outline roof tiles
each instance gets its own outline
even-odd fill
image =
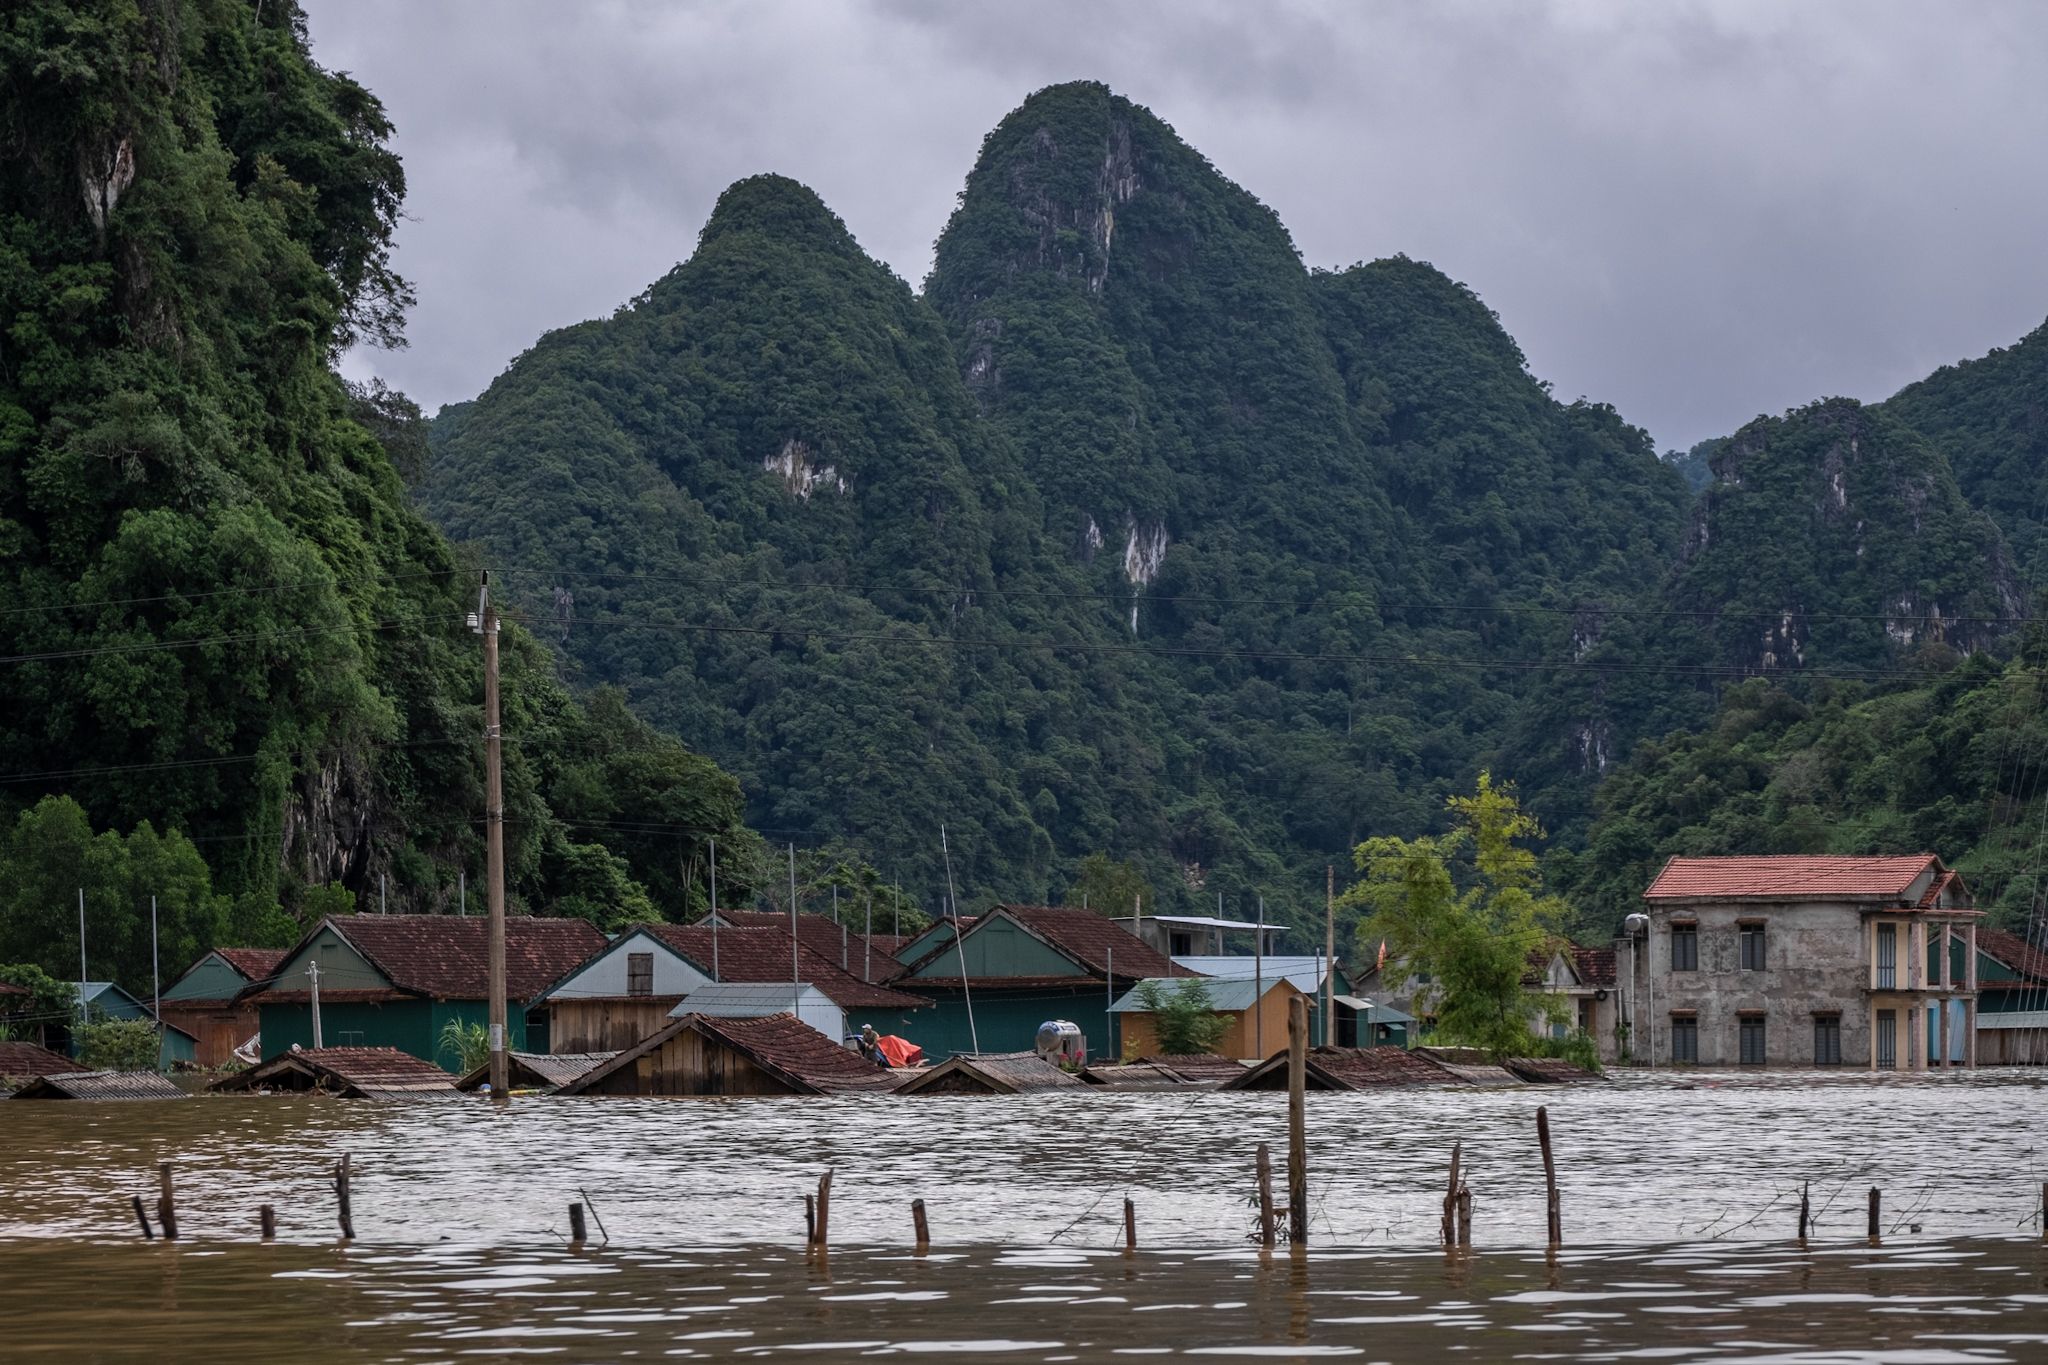
[[[0,1041],[0,1077],[23,1079],[46,1075],[78,1072],[80,1066],[76,1060],[26,1041]]]
[[[298,1090],[315,1089],[363,1098],[413,1097],[421,1094],[454,1093],[453,1078],[439,1067],[391,1047],[336,1047],[285,1052],[246,1071],[225,1077],[209,1088],[218,1091],[253,1090],[269,1087]]]
[[[724,929],[717,934],[717,978],[727,982],[789,982],[792,967],[791,938],[786,926]],[[798,942],[798,966],[804,981],[816,986],[841,1008],[917,1008],[930,1002],[921,998],[864,981],[839,967],[836,952],[830,959]],[[713,964],[713,929],[707,925],[650,924],[637,926],[708,972]]]
[[[375,967],[401,992],[439,999],[480,1000],[488,997],[488,920],[481,916],[357,914],[323,920]],[[506,986],[508,998],[521,1002],[531,999],[607,943],[605,935],[583,919],[511,916],[506,919]],[[290,989],[269,988],[265,995],[272,1000],[303,1000],[308,993],[295,981]],[[323,1000],[339,997],[323,989]]]
[[[1979,950],[2026,978],[2035,981],[2048,981],[2048,953],[2031,945],[2021,936],[2008,932],[1979,926],[1975,934]]]
[[[689,1014],[562,1087],[561,1094],[583,1094],[612,1074],[632,1066],[641,1056],[659,1050],[679,1033],[690,1029],[742,1056],[801,1095],[892,1089],[902,1077],[879,1067],[788,1014],[751,1018],[719,1018]]]
[[[273,976],[288,954],[288,950],[253,948],[216,948],[214,952],[246,979],[252,982],[266,981]]]
[[[1735,898],[1782,899],[1821,898],[1902,899],[1917,878],[1940,863],[1931,853],[1906,856],[1824,856],[1802,855],[1671,858],[1644,894],[1646,899]]]

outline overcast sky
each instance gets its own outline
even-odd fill
[[[545,330],[608,313],[686,256],[721,187],[753,172],[783,172],[816,188],[871,253],[920,286],[936,239],[985,133],[1036,87],[1089,77],[1153,109],[1220,169],[1277,210],[1307,263],[1328,266],[1405,252],[1476,288],[1559,395],[1609,401],[1671,449],[1826,394],[1878,399],[1938,365],[2018,340],[2048,313],[2048,3],[1685,3],[1119,3],[1104,1],[647,4],[308,0],[316,58],[367,83],[392,114],[411,189],[396,262],[419,289],[408,351],[353,357],[432,408],[473,396]]]

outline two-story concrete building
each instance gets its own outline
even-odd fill
[[[1923,1068],[1975,1064],[1978,917],[1962,881],[1931,854],[1898,857],[1784,856],[1672,858],[1645,893],[1647,927],[1623,943],[1632,965],[1631,1009],[1637,1058],[1653,1065]]]

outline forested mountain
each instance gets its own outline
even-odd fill
[[[0,17],[0,135],[9,151],[0,176],[0,453],[0,655],[9,701],[0,711],[0,824],[13,828],[0,873],[0,956],[77,967],[73,887],[84,885],[102,960],[130,961],[150,894],[164,890],[168,949],[286,934],[312,888],[374,889],[384,876],[402,905],[453,906],[459,870],[481,866],[480,646],[463,621],[476,602],[476,572],[410,504],[400,469],[422,445],[417,410],[383,389],[350,391],[329,364],[352,339],[398,344],[409,290],[388,262],[405,183],[382,108],[368,90],[312,61],[299,8],[208,0],[88,7],[28,0]],[[681,866],[667,842],[652,861],[629,840],[579,834],[556,812],[652,802],[742,842],[733,780],[620,711],[596,725],[557,683],[543,651],[517,631],[507,638],[508,780],[515,893],[539,903],[614,911]]]

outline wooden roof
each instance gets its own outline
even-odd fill
[[[17,1041],[0,1041],[0,1076],[20,1080],[50,1074],[76,1073],[80,1068],[76,1060],[32,1043]]]
[[[1589,1082],[1600,1080],[1598,1075],[1560,1058],[1510,1058],[1501,1065],[1516,1079],[1535,1084],[1565,1084]]]
[[[138,1100],[181,1099],[188,1097],[187,1093],[157,1072],[87,1071],[70,1071],[40,1075],[13,1093],[12,1099]]]
[[[611,1075],[632,1066],[639,1058],[657,1050],[684,1031],[694,1031],[715,1044],[727,1048],[789,1088],[790,1093],[808,1095],[893,1089],[899,1078],[825,1036],[787,1013],[755,1018],[718,1018],[693,1014],[683,1016],[661,1030],[562,1086],[558,1093],[568,1095],[587,1094]]]
[[[360,914],[327,917],[285,956],[294,957],[324,929],[331,928],[400,992],[437,999],[482,1000],[489,996],[488,919],[482,916]],[[571,918],[514,916],[506,918],[506,983],[508,999],[529,1001],[607,943],[606,936],[586,921]],[[259,987],[263,1003],[303,1002],[310,995],[302,982]],[[337,998],[323,989],[323,1000]]]
[[[1084,1081],[1031,1051],[996,1054],[956,1054],[935,1067],[914,1071],[896,1087],[899,1094],[938,1093],[968,1091],[977,1093],[1015,1094],[1081,1086]]]
[[[1309,1051],[1306,1064],[1306,1080],[1309,1090],[1346,1091],[1420,1085],[1458,1085],[1467,1083],[1462,1077],[1432,1059],[1399,1047],[1347,1048],[1318,1047]],[[1286,1089],[1288,1056],[1284,1050],[1223,1083],[1223,1090]]]
[[[616,1056],[616,1052],[595,1052],[547,1054],[513,1051],[507,1054],[509,1086],[513,1088],[559,1088]],[[462,1091],[474,1091],[488,1082],[490,1069],[487,1063],[455,1080],[455,1087]]]
[[[215,1091],[247,1091],[259,1089],[312,1090],[355,1098],[391,1098],[454,1093],[453,1078],[439,1067],[391,1047],[336,1047],[285,1052],[248,1070],[220,1079],[209,1088]]]

